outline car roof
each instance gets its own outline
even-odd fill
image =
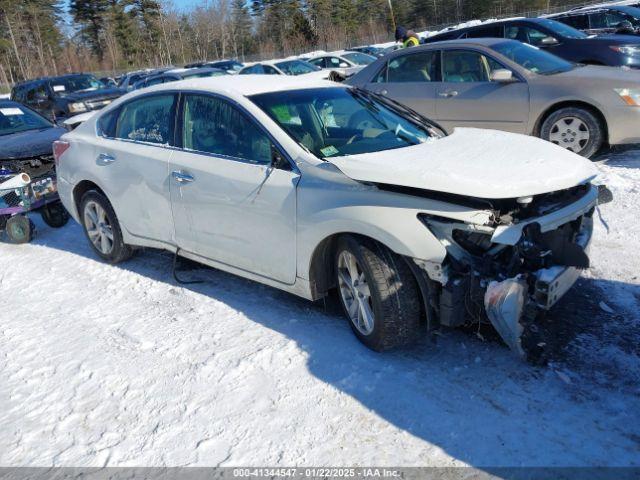
[[[180,89],[189,90],[197,90],[205,92],[221,93],[247,97],[253,95],[291,90],[302,89],[337,87],[342,85],[330,81],[318,79],[299,78],[294,76],[250,75],[234,75],[188,79],[150,87],[139,92],[145,92]]]
[[[94,75],[91,73],[76,72],[62,75],[52,76],[48,76],[38,77],[18,82],[16,82],[15,86],[22,86],[27,85],[31,83],[47,81],[57,80],[87,75]]]
[[[421,45],[411,48],[411,52],[420,49],[433,49],[440,48],[447,45],[465,45],[469,46],[474,45],[478,46],[491,47],[496,44],[507,42],[516,42],[516,40],[501,38],[481,37],[483,38],[474,38],[456,39],[434,42]],[[400,50],[396,52],[406,52],[405,48]],[[401,56],[401,53],[397,54]]]

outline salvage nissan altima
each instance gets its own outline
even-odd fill
[[[55,146],[60,196],[73,217],[82,225],[95,254],[110,264],[129,259],[137,247],[155,247],[316,301],[336,289],[355,335],[368,347],[380,351],[410,343],[427,330],[442,326],[454,327],[473,322],[491,322],[511,349],[523,357],[539,343],[533,332],[540,317],[562,297],[589,263],[587,252],[599,189],[590,183],[597,173],[589,160],[536,138],[502,132],[460,128],[448,136],[436,125],[407,108],[371,93],[329,82],[249,76],[187,80],[129,93],[63,137]]]

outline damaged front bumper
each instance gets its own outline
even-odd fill
[[[456,327],[471,323],[491,323],[507,345],[522,358],[529,358],[528,353],[545,343],[539,336],[537,326],[543,314],[559,301],[575,283],[584,269],[589,267],[588,250],[593,231],[593,214],[598,202],[599,192],[597,187],[591,185],[580,197],[568,204],[562,204],[542,215],[525,216],[497,226],[464,224],[458,221],[424,216],[421,220],[447,250],[447,258],[437,271],[427,262],[415,261],[436,285],[437,298],[432,304],[442,326]]]
[[[500,281],[492,281],[488,284],[484,297],[484,306],[488,318],[505,343],[521,358],[526,358],[530,345],[523,346],[523,338],[527,328],[531,328],[539,314],[548,310],[560,300],[575,283],[581,274],[581,269],[574,267],[553,266]],[[585,218],[579,235],[575,241],[584,251],[588,251],[592,236],[593,224],[592,218]]]

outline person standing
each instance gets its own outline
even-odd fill
[[[405,27],[397,26],[395,33],[395,37],[396,41],[403,41],[403,48],[407,48],[420,45],[420,41],[417,34],[411,30],[407,30]]]

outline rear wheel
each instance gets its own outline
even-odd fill
[[[344,236],[339,241],[335,259],[335,268],[340,300],[356,336],[368,347],[376,351],[381,351],[408,344],[416,340],[419,333],[421,313],[420,293],[417,283],[405,260],[379,243],[368,239],[352,236]]]
[[[84,194],[82,198],[80,210],[85,233],[89,241],[92,248],[96,254],[109,263],[115,264],[128,259],[133,255],[133,248],[124,243],[120,226],[114,211],[110,203],[104,195],[97,191],[93,190]]]
[[[560,109],[552,113],[543,123],[541,129],[541,138],[590,159],[603,145],[605,135],[603,126],[598,118],[590,111],[586,109],[577,107],[569,107]]]

